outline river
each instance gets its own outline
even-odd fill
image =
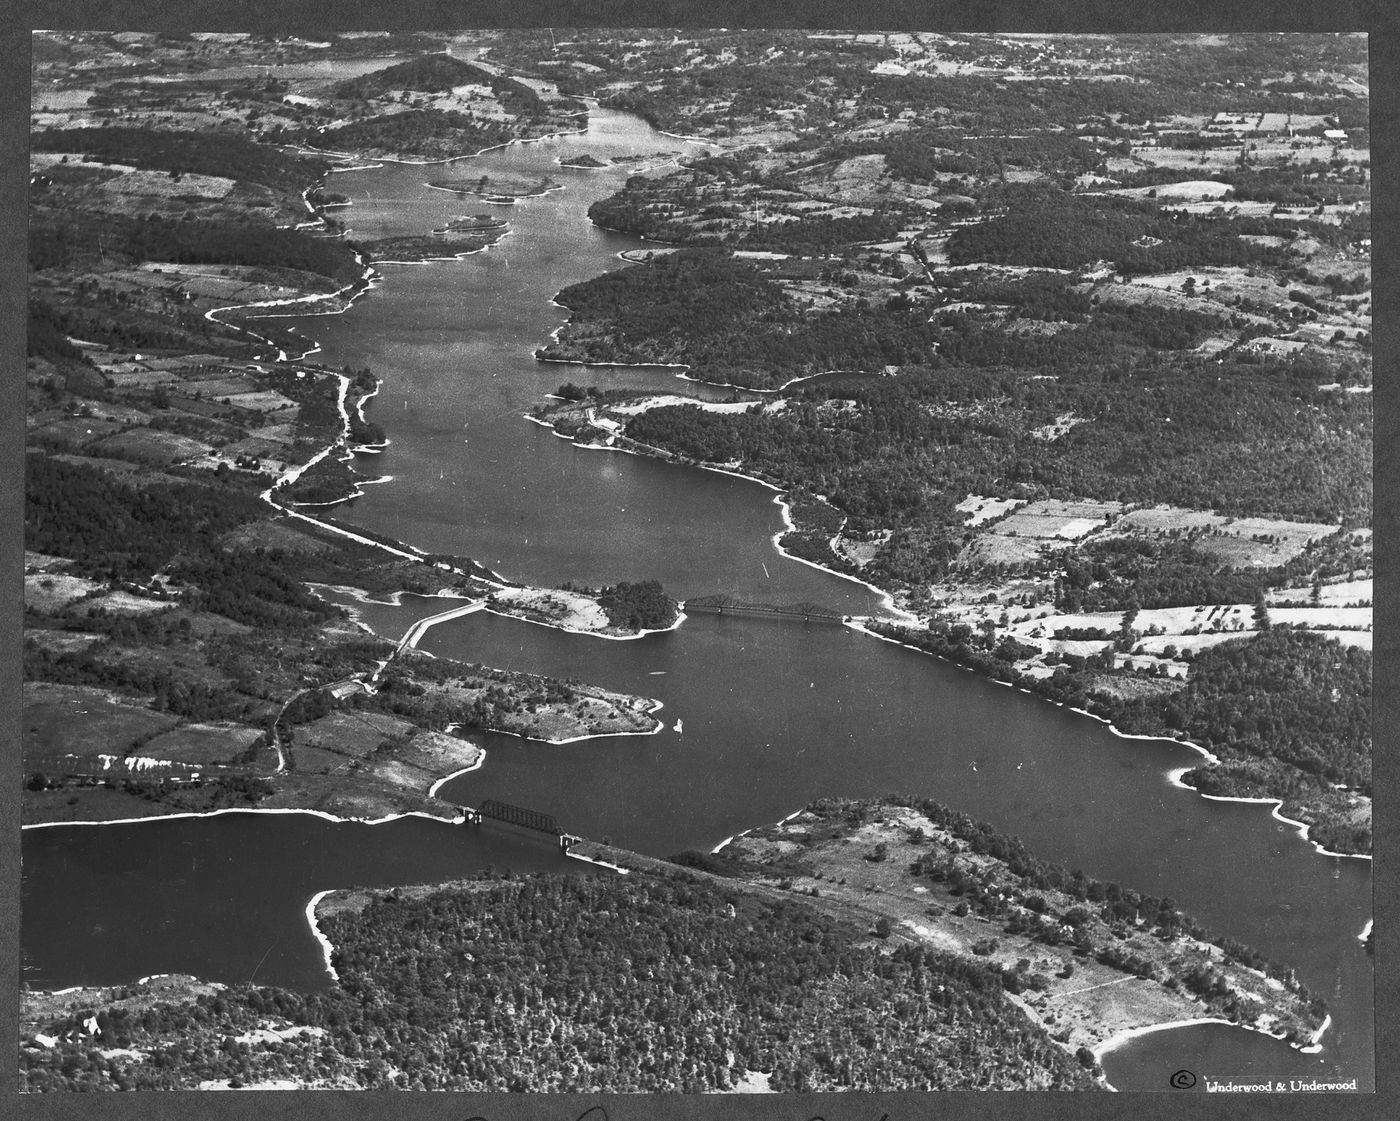
[[[1357,937],[1372,913],[1369,863],[1320,855],[1262,806],[1208,801],[1171,785],[1166,773],[1198,758],[1181,744],[1120,739],[1099,723],[893,644],[839,626],[697,615],[674,632],[610,642],[479,613],[430,629],[419,648],[472,661],[581,679],[663,700],[666,732],[553,747],[485,734],[486,767],[453,781],[445,795],[472,805],[489,796],[555,814],[568,831],[664,856],[686,848],[711,848],[733,832],[780,818],[815,797],[907,793],[935,798],[1021,837],[1039,856],[1173,900],[1204,923],[1294,966],[1334,1016],[1320,1053],[1306,1056],[1262,1035],[1207,1025],[1145,1036],[1105,1056],[1106,1074],[1118,1088],[1163,1089],[1180,1068],[1205,1076],[1335,1074],[1373,1084],[1372,965]],[[548,175],[565,189],[500,208],[427,188],[444,170],[395,164],[334,174],[331,185],[354,203],[338,213],[363,238],[421,233],[453,217],[491,209],[511,222],[511,234],[490,250],[457,261],[395,267],[345,315],[281,320],[320,342],[323,362],[369,366],[385,380],[369,411],[393,441],[383,454],[362,459],[364,474],[393,476],[334,515],[432,551],[470,555],[511,578],[543,585],[656,578],[679,598],[717,592],[776,603],[810,600],[850,613],[878,613],[881,597],[861,585],[781,556],[771,541],[784,525],[771,490],[739,478],[574,446],[521,416],[562,381],[727,396],[657,369],[589,369],[536,362],[531,355],[567,317],[550,299],[562,287],[622,265],[616,254],[644,243],[591,226],[584,212],[636,168],[560,168],[561,154],[666,156],[685,146],[624,114],[594,111],[587,134],[513,146],[456,164],[452,172]],[[433,880],[485,866],[586,868],[520,836],[411,819],[373,826],[332,824],[306,815],[238,816],[25,833],[24,977],[39,986],[121,981],[165,970],[310,987],[327,983],[303,916],[307,898],[326,887]],[[442,603],[410,598],[403,606],[355,605],[368,625],[394,638]]]

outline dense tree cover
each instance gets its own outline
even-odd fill
[[[153,216],[147,219],[84,212],[37,210],[30,227],[29,262],[32,270],[63,269],[94,265],[100,257],[186,264],[221,264],[286,268],[314,273],[347,284],[359,278],[361,271],[351,246],[339,240],[313,236],[295,229],[279,229],[263,222],[222,219],[187,221]]]
[[[206,351],[217,347],[222,354],[245,349],[246,343],[223,325],[206,319],[198,311],[165,304],[155,309],[93,283],[79,283],[78,302],[53,304],[32,300],[29,327],[29,346],[31,354],[51,359],[64,354],[65,341],[55,340],[55,333],[105,345],[120,351],[139,352],[182,349]],[[99,261],[103,247],[70,242],[64,252],[71,252],[70,264],[86,260],[89,267]],[[30,229],[47,228],[56,216],[40,214]]]
[[[1102,166],[1103,157],[1096,147],[1080,138],[1060,132],[1013,136],[968,136],[963,130],[946,128],[918,128],[873,138],[841,139],[823,145],[811,165],[871,154],[884,155],[886,170],[896,178],[913,182],[938,182],[950,175],[999,177],[1008,168],[1031,169],[1042,175],[1081,175]],[[786,146],[787,151],[802,151],[810,142],[804,138]],[[809,165],[800,164],[785,170],[789,178]]]
[[[51,360],[65,360],[88,362],[82,351],[69,342],[64,326],[63,313],[44,301],[31,296],[28,303],[27,356]]]
[[[490,85],[493,76],[480,68],[445,54],[429,54],[343,81],[333,87],[332,94],[338,99],[365,100],[381,96],[389,91],[408,90],[428,92],[445,92],[457,86],[469,84]]]
[[[783,412],[713,413],[688,405],[652,409],[628,421],[627,436],[705,462],[741,462],[781,486],[828,495],[858,531],[910,525],[944,527],[960,539],[962,518],[950,508],[968,493],[1166,503],[1239,515],[1271,513],[1314,521],[1370,521],[1370,406],[1357,395],[1327,394],[1287,377],[1287,368],[1212,365],[1208,368],[1085,371],[1053,381],[1007,372],[904,369],[898,377],[850,380],[838,387],[815,386],[791,398]],[[1068,412],[1088,419],[1054,441],[1031,438],[1028,432]],[[854,401],[854,407],[831,409],[825,401]]]
[[[248,625],[270,629],[305,626],[341,613],[308,591],[287,554],[212,551],[200,556],[184,556],[168,567],[168,575],[172,580],[191,585],[182,593],[182,599],[193,609],[211,612]]]
[[[211,681],[198,665],[174,666],[131,656],[131,651],[112,644],[92,646],[86,650],[57,654],[26,642],[22,665],[25,680],[87,686],[116,691],[149,702],[152,709],[195,721],[255,719],[263,706],[225,681]]]
[[[1059,272],[1032,272],[1022,276],[1010,277],[993,270],[980,270],[971,274],[944,276],[941,281],[949,290],[949,298],[961,301],[995,304],[1011,308],[1018,319],[1080,323],[1087,321],[1094,309],[1090,296],[1077,285],[1072,275]]]
[[[778,280],[807,279],[796,264],[751,263],[728,255],[721,249],[679,251],[568,287],[557,296],[573,313],[557,342],[538,351],[540,357],[589,362],[685,362],[704,381],[772,389],[794,378],[835,370],[873,370],[902,365],[1016,366],[1070,372],[1078,381],[1083,366],[1136,361],[1145,352],[1188,350],[1212,335],[1231,329],[1225,307],[1219,313],[1147,303],[1093,302],[1066,275],[1041,273],[1013,279],[976,275],[949,289],[949,299],[1007,306],[1013,318],[955,307],[930,316],[927,302],[899,293],[876,306],[863,297],[817,312],[786,296]],[[829,269],[822,273],[835,284],[839,270]],[[1039,329],[1041,321],[1059,324],[1056,330]]]
[[[1150,704],[1141,703],[1141,722],[1152,722],[1158,713],[1163,725],[1232,760],[1248,755],[1290,767],[1327,782],[1339,782],[1369,795],[1371,787],[1371,651],[1342,646],[1337,640],[1273,627],[1250,641],[1220,644],[1198,653],[1186,688]],[[1130,710],[1124,717],[1136,728],[1138,710]]]
[[[1088,1085],[1057,1049],[1004,1003],[996,975],[920,948],[907,948],[887,957],[853,944],[852,935],[800,904],[757,902],[706,884],[632,876],[607,882],[575,877],[535,877],[482,891],[442,891],[411,902],[387,899],[326,922],[343,988],[365,1009],[384,1008],[394,1023],[425,1021],[423,1032],[411,1031],[399,1068],[433,1072],[437,1086],[456,1088],[658,1090],[723,1089],[746,1071],[771,1072],[773,1088],[799,1090],[846,1087],[930,1089],[980,1085]],[[455,982],[423,991],[412,978],[440,975],[447,965]],[[416,989],[427,1006],[419,1017],[397,1003]],[[471,968],[450,966],[470,957]]]
[[[261,184],[278,190],[298,191],[325,175],[330,165],[321,159],[294,155],[232,133],[121,127],[90,127],[42,130],[31,135],[31,147],[38,152],[81,152],[95,160],[181,174],[198,174],[223,177]]]
[[[866,369],[932,360],[939,331],[920,314],[886,308],[850,308],[814,316],[805,315],[787,300],[780,287],[761,270],[720,250],[694,250],[670,254],[647,265],[628,267],[564,289],[556,298],[574,312],[570,325],[555,344],[538,352],[541,357],[600,363],[623,362],[687,363],[706,381],[769,389],[797,377],[838,369]]]
[[[1070,369],[1086,363],[1102,363],[1136,355],[1143,350],[1187,350],[1224,326],[1221,318],[1200,311],[1145,303],[1136,305],[1100,304],[1079,322],[1047,334],[1015,321],[1001,323],[973,314],[953,310],[936,316],[937,362],[966,365],[1039,367],[1048,370]],[[1041,320],[1057,314],[1050,300],[1030,297],[1031,316]],[[1076,303],[1066,298],[1062,305],[1071,309]]]
[[[1067,612],[1127,609],[1131,604],[1144,609],[1200,604],[1232,604],[1253,602],[1263,591],[1282,582],[1281,568],[1233,568],[1222,563],[1189,539],[1173,538],[1162,540],[1136,536],[1123,536],[1090,542],[1065,561],[1063,574],[1057,581],[1057,606]]]
[[[784,302],[780,289],[755,271],[722,252],[693,251],[668,255],[650,265],[625,268],[564,289],[555,298],[589,326],[587,334],[570,331],[561,344],[541,350],[541,356],[603,361],[644,362],[699,361],[716,354],[722,361],[747,348],[753,332],[765,312],[778,310]]]
[[[508,142],[515,134],[507,127],[459,112],[433,109],[416,109],[403,112],[368,118],[310,134],[305,138],[310,142],[335,148],[380,149],[412,153],[424,148],[448,145],[458,154],[468,154]]]
[[[254,497],[195,484],[157,483],[133,485],[87,465],[59,461],[40,454],[26,455],[25,536],[27,549],[75,559],[79,572],[117,579],[145,580],[184,551],[213,555],[221,534],[264,516],[265,506]]]
[[[883,954],[797,900],[770,901],[693,879],[635,873],[626,877],[533,876],[377,896],[361,910],[321,914],[341,982],[329,992],[305,995],[243,984],[186,1004],[161,1004],[140,1013],[107,1012],[99,1024],[110,1044],[153,1051],[146,1063],[100,1057],[67,1040],[94,1009],[43,1026],[65,1041],[53,1050],[23,1050],[25,1088],[176,1088],[208,1079],[335,1078],[362,1088],[619,1092],[727,1090],[751,1072],[767,1073],[773,1090],[863,1089],[1092,1088],[1091,1077],[1004,997],[1000,972],[914,945]],[[229,1043],[267,1018],[315,1030],[316,1037],[271,1047]]]
[[[1159,212],[1154,205],[1101,196],[1087,197],[1044,188],[1018,187],[1005,191],[1005,212],[980,223],[957,227],[947,243],[948,258],[955,266],[983,262],[1068,269],[1078,268],[1102,260],[1113,261],[1121,272],[1141,274],[1166,272],[1191,267],[1280,263],[1280,251],[1240,239],[1240,233],[1272,232],[1256,221]]]
[[[634,234],[652,240],[696,247],[722,245],[732,249],[812,255],[828,255],[854,243],[891,240],[909,219],[900,207],[886,207],[869,214],[836,216],[820,211],[786,216],[781,221],[754,223],[726,219],[742,219],[743,209],[736,204],[713,212],[710,221],[696,223],[693,214],[658,201],[659,193],[669,189],[667,181],[636,177],[617,193],[589,205],[588,218],[603,228]]]
[[[677,602],[666,594],[657,580],[648,580],[635,583],[623,582],[603,588],[599,594],[598,601],[605,611],[612,626],[635,630],[665,628],[675,621],[678,611]]]

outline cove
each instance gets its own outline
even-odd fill
[[[610,643],[479,613],[432,628],[420,646],[433,654],[585,680],[659,698],[668,730],[654,737],[603,739],[555,747],[485,734],[486,767],[453,781],[446,795],[471,805],[488,796],[554,814],[569,831],[664,856],[686,848],[711,848],[734,832],[784,816],[814,797],[906,793],[934,798],[1021,837],[1040,857],[1171,898],[1205,924],[1293,966],[1333,1011],[1321,1054],[1304,1056],[1266,1037],[1209,1025],[1146,1036],[1104,1057],[1109,1079],[1121,1088],[1166,1089],[1171,1073],[1199,1062],[1198,1075],[1334,1073],[1372,1083],[1371,964],[1356,936],[1371,915],[1369,865],[1320,855],[1261,806],[1209,802],[1171,785],[1166,773],[1197,758],[1181,744],[1120,739],[1100,724],[907,649],[834,626],[693,615],[675,632]],[[595,110],[587,134],[510,147],[457,166],[551,176],[566,189],[500,209],[513,233],[489,251],[459,261],[396,267],[346,315],[280,320],[320,343],[323,362],[372,367],[385,383],[368,410],[392,441],[364,472],[395,476],[332,515],[430,551],[470,555],[510,578],[545,585],[657,578],[679,598],[720,592],[766,602],[816,601],[848,614],[879,613],[880,597],[861,585],[782,557],[771,542],[784,525],[771,491],[743,479],[574,446],[522,416],[563,381],[728,398],[659,369],[589,368],[535,362],[533,352],[568,315],[550,300],[564,286],[623,265],[616,254],[646,244],[590,225],[586,205],[619,185],[636,168],[587,171],[558,166],[562,154],[666,156],[684,146],[625,115]],[[376,826],[334,825],[313,818],[233,815],[218,819],[30,831],[24,836],[25,978],[47,987],[187,970],[214,979],[321,985],[320,952],[304,926],[305,900],[326,887],[435,880],[494,863],[522,871],[573,864],[536,842],[411,819]],[[331,177],[354,204],[339,214],[364,238],[415,234],[482,206],[428,189],[432,168],[390,164]],[[356,605],[366,624],[395,639],[442,604],[410,598],[402,606]]]

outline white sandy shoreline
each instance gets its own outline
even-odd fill
[[[316,908],[323,899],[332,893],[337,889],[327,889],[314,894],[308,902],[304,911],[307,924],[313,937],[321,948],[325,970],[334,982],[339,983],[340,978],[333,965],[332,958],[334,946],[319,928],[316,916]]]
[[[298,814],[312,816],[334,824],[378,825],[406,818],[420,818],[445,824],[461,824],[465,819],[461,816],[449,818],[419,811],[406,811],[373,818],[338,816],[318,809],[287,807],[279,808],[231,807],[209,811],[191,811],[94,821],[68,821],[31,823],[22,825],[22,831],[56,828],[126,825],[165,822],[181,819],[210,818],[233,814],[266,815],[285,815]]]
[[[1284,803],[1282,799],[1271,797],[1236,797],[1204,794],[1180,780],[1190,768],[1174,768],[1165,773],[1171,785],[1211,801],[1272,805],[1271,817],[1294,828],[1300,837],[1320,855],[1372,861],[1371,854],[1333,852],[1310,838],[1310,825],[1284,816],[1280,811]],[[1020,687],[1019,691],[1107,726],[1109,732],[1120,739],[1163,742],[1186,747],[1197,752],[1211,765],[1219,764],[1220,760],[1206,748],[1189,740],[1155,735],[1125,733],[1112,724],[1107,718]],[[1009,683],[979,673],[972,667],[963,665],[893,637],[882,635],[869,629],[862,620],[853,620],[846,625],[873,637],[942,660],[994,683],[1007,687],[1016,687]]]

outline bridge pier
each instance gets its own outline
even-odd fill
[[[472,808],[463,806],[462,809],[464,816],[464,823],[479,829],[482,821],[482,815],[480,811]]]

